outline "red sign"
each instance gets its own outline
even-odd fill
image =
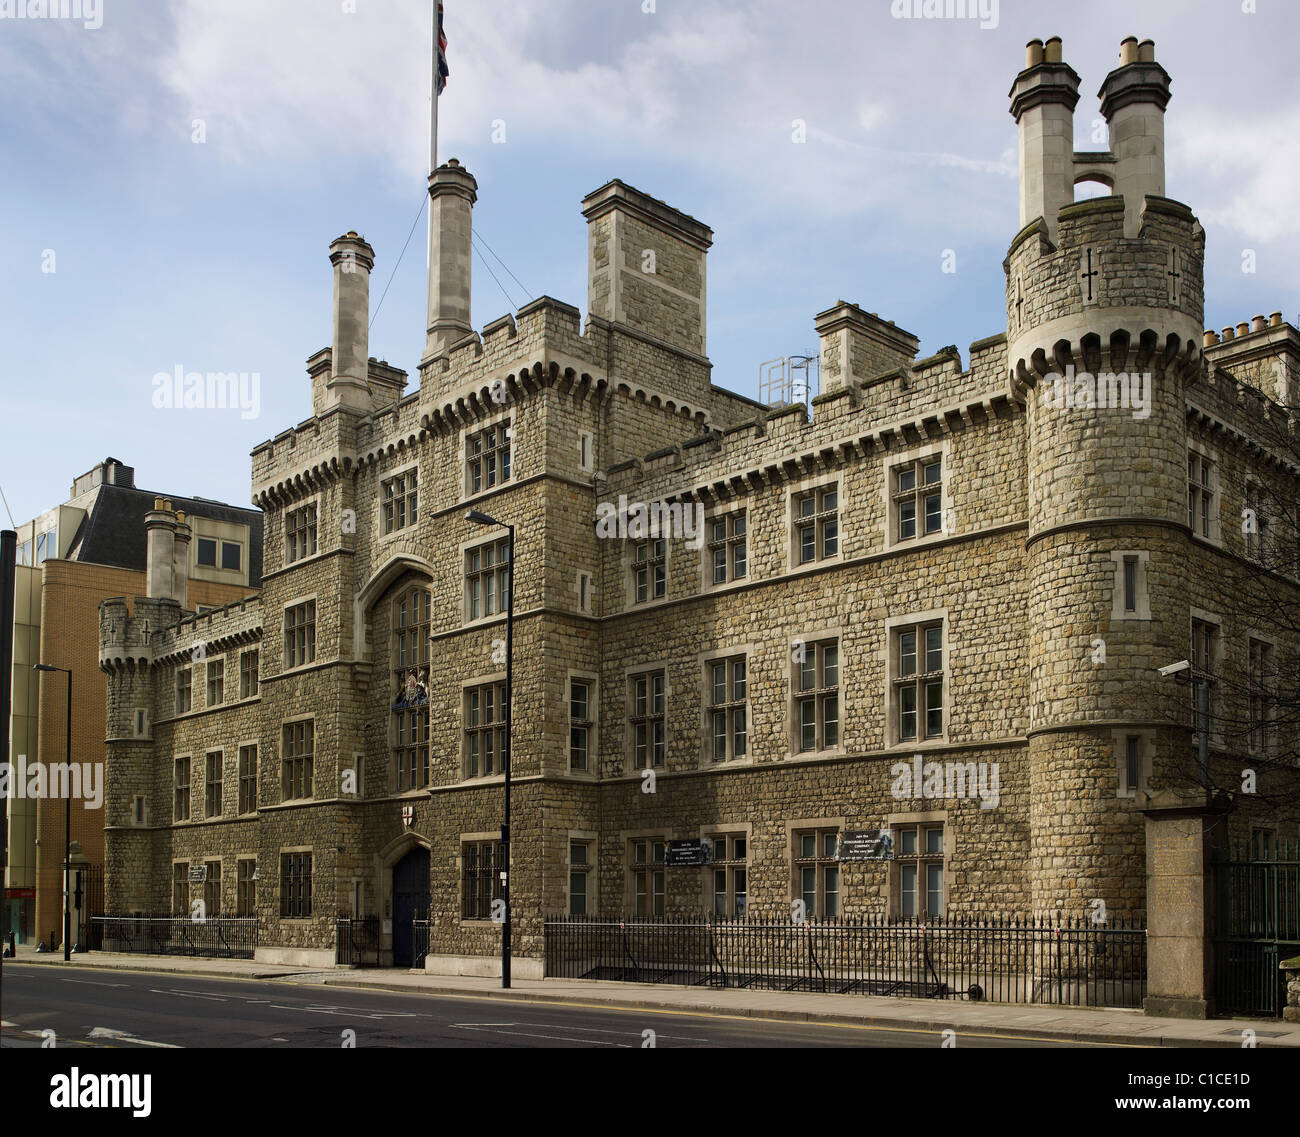
[[[5,889],[5,899],[35,899],[35,886],[30,887],[14,887]]]

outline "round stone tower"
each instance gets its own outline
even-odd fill
[[[1029,737],[1031,894],[1033,911],[1083,914],[1099,899],[1113,915],[1145,910],[1144,827],[1136,793],[1176,776],[1170,764],[1186,754],[1186,731],[1172,728],[1183,689],[1154,670],[1187,654],[1189,609],[1186,585],[1187,479],[1184,383],[1199,367],[1203,306],[1203,231],[1188,207],[1164,197],[1163,122],[1171,78],[1154,59],[1154,44],[1127,40],[1100,93],[1112,149],[1087,155],[1073,150],[1073,117],[1080,77],[1062,60],[1060,39],[1030,42],[1027,60],[1009,95],[1019,130],[1022,227],[1006,258],[1009,379],[1026,410],[1028,482],[1027,572],[1030,675]],[[1074,186],[1083,180],[1103,182],[1113,195],[1074,203]]]

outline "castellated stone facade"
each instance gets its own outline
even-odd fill
[[[790,914],[793,901],[825,914],[1082,913],[1097,899],[1118,915],[1145,911],[1144,792],[1187,783],[1193,762],[1187,689],[1154,669],[1189,655],[1193,628],[1214,624],[1217,667],[1245,669],[1249,636],[1267,638],[1281,668],[1297,649],[1279,633],[1230,620],[1227,591],[1248,568],[1238,526],[1248,477],[1294,488],[1295,470],[1255,443],[1262,423],[1285,415],[1300,376],[1300,332],[1277,319],[1223,340],[1203,333],[1203,232],[1189,208],[1164,196],[1162,121],[1170,82],[1146,45],[1130,46],[1102,90],[1116,132],[1114,152],[1074,155],[1071,117],[1079,80],[1052,41],[1034,46],[1011,94],[1021,137],[1022,230],[1009,245],[1005,333],[919,359],[917,337],[843,300],[815,317],[822,345],[822,392],[811,405],[767,407],[712,385],[706,350],[706,225],[616,180],[588,197],[588,314],[547,297],[467,334],[468,275],[451,272],[478,186],[458,164],[441,167],[430,181],[445,231],[419,391],[405,395],[406,373],[369,357],[366,333],[372,249],[354,233],[334,242],[335,343],[310,358],[312,416],[253,450],[252,497],[267,512],[262,596],[196,617],[165,596],[104,604],[101,662],[109,674],[108,909],[115,914],[183,909],[205,886],[176,883],[177,866],[220,863],[219,911],[255,911],[265,960],[332,963],[336,916],[378,916],[384,960],[407,961],[410,913],[430,907],[429,969],[491,971],[501,935],[489,912],[503,801],[497,714],[505,677],[502,530],[467,521],[470,508],[515,526],[512,898],[518,973],[539,970],[546,914]],[[834,839],[845,830],[893,830],[895,859],[839,863]],[[1079,405],[1064,375],[1136,375],[1121,406]],[[636,502],[703,514],[703,532],[638,533]],[[661,842],[711,838],[711,865],[663,867]],[[1189,454],[1208,468],[1209,529],[1189,507]],[[223,702],[206,706],[205,662],[225,658]],[[1080,175],[1106,179],[1114,196],[1073,203]],[[1212,761],[1230,771],[1242,756],[1218,738]],[[631,528],[601,525],[623,501]],[[238,679],[255,652],[257,684]],[[1246,802],[1230,824],[1254,824]]]

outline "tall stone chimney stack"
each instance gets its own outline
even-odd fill
[[[176,542],[175,538],[176,516],[169,501],[156,497],[153,509],[147,513],[145,519],[147,549],[146,560],[146,597],[153,599],[172,600],[174,596]]]
[[[334,268],[333,289],[331,372],[326,388],[325,407],[339,406],[361,413],[369,413],[372,402],[368,382],[369,280],[374,264],[374,249],[353,230],[330,244],[330,261]]]
[[[188,586],[189,552],[193,531],[183,511],[177,511],[173,539],[174,548],[173,557],[173,583],[172,596],[182,609],[188,609]]]
[[[1125,237],[1138,237],[1142,210],[1147,195],[1165,197],[1164,116],[1170,97],[1171,77],[1155,59],[1153,40],[1138,41],[1130,36],[1121,43],[1120,66],[1108,74],[1099,92],[1102,113],[1108,124],[1110,147],[1115,159],[1114,194],[1125,200]]]
[[[1027,45],[1026,64],[1010,90],[1011,111],[1018,125],[1019,143],[1020,228],[1042,217],[1050,239],[1055,243],[1058,211],[1073,201],[1074,169],[1073,112],[1078,101],[1079,75],[1062,60],[1062,43],[1058,36],[1047,41],[1033,40]]]
[[[424,361],[444,355],[453,344],[471,333],[472,208],[477,198],[477,181],[454,157],[430,174],[431,246],[429,258],[427,337]]]

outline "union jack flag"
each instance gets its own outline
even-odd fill
[[[445,88],[449,74],[449,70],[446,57],[447,41],[443,28],[443,4],[440,0],[437,4],[437,69],[436,92],[440,95]]]

